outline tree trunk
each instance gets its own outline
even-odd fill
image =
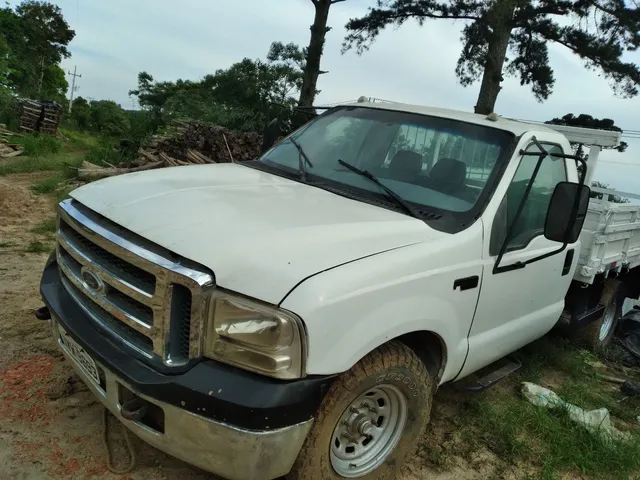
[[[310,26],[311,33],[310,42],[308,46],[307,53],[306,63],[304,71],[303,83],[301,89],[299,101],[299,105],[304,106],[312,106],[315,98],[318,77],[320,73],[320,65],[326,34],[329,30],[327,24],[329,12],[332,0],[314,0],[315,12],[314,23]]]
[[[482,114],[489,114],[494,112],[495,105],[498,95],[502,88],[501,83],[503,79],[502,73],[512,28],[511,20],[515,10],[516,3],[511,0],[506,0],[495,5],[497,6],[488,14],[492,32],[489,41],[480,91],[475,108],[475,113]]]

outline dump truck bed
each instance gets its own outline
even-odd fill
[[[619,271],[623,268],[634,268],[640,265],[640,195],[605,189],[592,188],[592,191],[602,194],[602,199],[595,198],[590,201],[587,215],[581,235],[581,250],[579,255],[578,266],[574,275],[574,279],[581,282],[591,284],[597,274],[612,271]],[[609,197],[614,195],[628,199],[634,203],[616,203],[609,201]]]

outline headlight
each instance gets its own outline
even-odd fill
[[[239,296],[217,291],[213,297],[206,330],[204,354],[209,357],[259,373],[282,379],[292,379],[304,376],[305,340],[304,328],[300,319],[292,313]]]

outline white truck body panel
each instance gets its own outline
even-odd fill
[[[309,276],[357,259],[407,245],[449,236],[431,228],[420,220],[366,203],[356,201],[313,187],[243,166],[231,164],[220,164],[161,169],[105,179],[83,186],[72,192],[72,197],[91,209],[143,237],[177,254],[206,266],[214,272],[217,285],[277,305],[294,286]]]
[[[469,228],[455,235],[450,235],[362,259],[313,277],[298,286],[283,302],[283,307],[299,314],[305,321],[309,338],[307,372],[311,374],[325,374],[346,371],[365,355],[380,345],[403,334],[419,331],[432,331],[440,337],[446,347],[446,367],[441,381],[451,380],[457,375],[464,362],[467,352],[467,337],[480,291],[478,288],[462,292],[453,289],[454,279],[478,275],[482,280],[482,222],[477,222]]]
[[[565,254],[558,254],[528,265],[524,268],[495,275],[491,273],[497,258],[489,253],[489,241],[491,237],[492,221],[519,166],[520,161],[512,161],[506,169],[501,182],[482,216],[484,225],[483,268],[486,273],[483,278],[481,293],[469,337],[469,353],[460,376],[465,376],[499,359],[549,332],[557,322],[564,307],[564,299],[572,275],[561,276]],[[533,239],[526,248],[505,253],[500,265],[508,265],[533,258],[558,249],[559,244],[548,240],[541,235]],[[540,138],[540,132],[532,131],[522,136],[516,150],[525,149],[536,135]],[[575,163],[571,160],[565,160],[570,181],[576,181]],[[571,147],[565,138],[559,134],[555,140],[566,152]],[[544,141],[554,141],[554,136],[544,131]],[[579,249],[578,244],[567,247]]]
[[[581,237],[582,246],[579,257],[578,266],[574,277],[576,281],[591,284],[597,274],[605,273],[611,270],[618,271],[624,266],[631,269],[640,266],[640,205],[613,203],[607,200],[609,194],[605,193],[603,199],[591,199]],[[636,195],[604,190],[604,192],[614,193],[622,197]],[[594,192],[602,189],[595,188]]]
[[[149,240],[214,271],[217,286],[288,309],[303,318],[308,338],[306,374],[331,374],[346,371],[373,349],[400,335],[420,331],[434,332],[443,342],[446,363],[440,383],[467,375],[545,334],[556,323],[564,307],[564,298],[579,261],[575,257],[568,274],[562,275],[565,252],[496,276],[492,272],[497,256],[488,254],[492,223],[521,159],[520,149],[528,147],[535,135],[541,142],[558,144],[568,153],[571,147],[565,135],[553,128],[447,110],[397,104],[391,109],[449,118],[510,131],[520,139],[514,154],[483,214],[472,225],[455,234],[439,232],[418,219],[248,167],[229,164],[180,167],[145,172],[102,180],[73,191],[72,196],[84,205]],[[619,206],[605,211],[592,204],[586,223],[579,268],[600,268],[603,262],[627,259],[640,264],[640,224],[637,207]],[[557,249],[559,245],[539,235],[526,248],[505,254],[502,265],[526,260]],[[478,276],[478,288],[462,291],[454,289],[454,280]],[[578,181],[574,161],[567,160],[568,181]],[[386,104],[364,103],[360,107],[390,109]],[[580,250],[580,241],[568,247]]]

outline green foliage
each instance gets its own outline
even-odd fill
[[[99,139],[98,144],[89,149],[85,155],[84,159],[89,162],[103,167],[116,166],[126,160],[130,159],[132,155],[127,155],[119,149],[118,149],[114,140],[109,138],[104,137]]]
[[[491,75],[483,84],[478,100],[487,95],[497,97],[502,75],[518,75],[522,85],[530,85],[535,96],[540,101],[547,99],[552,92],[555,79],[549,61],[548,44],[553,43],[564,46],[583,60],[586,66],[597,70],[610,80],[614,92],[624,97],[636,97],[640,83],[640,67],[624,61],[623,55],[626,50],[636,50],[640,45],[640,7],[632,3],[615,0],[588,2],[580,0],[552,0],[543,2],[506,0],[479,2],[451,0],[383,0],[362,17],[351,19],[346,26],[348,32],[343,45],[343,51],[355,48],[359,54],[367,50],[371,44],[387,26],[394,25],[398,27],[412,19],[421,24],[430,19],[460,20],[466,23],[462,35],[463,46],[456,71],[459,81],[466,86],[480,79],[487,70]]]
[[[129,130],[130,126],[129,119],[125,111],[118,104],[110,100],[90,101],[90,130],[102,135],[114,137],[120,137],[126,134]]]
[[[12,52],[4,38],[0,36],[0,89],[8,89],[9,73],[9,67],[10,57],[12,56]]]
[[[640,437],[634,431],[632,441],[612,444],[569,419],[564,410],[550,410],[532,405],[503,384],[469,398],[465,410],[457,414],[458,428],[470,445],[483,444],[499,458],[510,464],[531,464],[537,468],[540,476],[535,478],[565,478],[564,474],[577,470],[586,478],[601,479],[634,478],[640,467]],[[514,379],[518,389],[518,381],[529,381],[544,384],[552,377],[555,385],[552,389],[568,402],[587,409],[606,407],[615,418],[634,421],[639,408],[620,403],[624,397],[620,392],[598,378],[594,370],[587,362],[596,360],[591,354],[573,347],[563,340],[546,337],[528,346],[516,353],[524,366]],[[545,375],[554,375],[545,381]]]
[[[614,120],[607,118],[598,119],[586,114],[581,114],[577,116],[571,113],[569,113],[560,118],[554,118],[551,120],[544,122],[547,124],[564,125],[587,128],[622,132],[623,130],[617,126],[615,124]],[[620,142],[620,144],[613,149],[623,153],[629,145],[625,142]]]
[[[75,130],[64,129],[60,129],[60,131],[66,138],[66,144],[67,150],[74,151],[85,151],[97,145],[99,140],[97,137],[88,132],[84,132]]]
[[[35,183],[31,186],[31,190],[36,194],[48,194],[52,193],[56,190],[58,186],[63,180],[60,175],[56,175],[39,181]]]
[[[44,220],[40,223],[34,227],[29,230],[32,233],[40,234],[49,235],[56,232],[57,228],[57,222],[56,217],[51,217]]]
[[[16,144],[21,144],[24,149],[24,155],[34,157],[56,154],[62,150],[63,145],[62,141],[52,136],[44,134],[28,134],[14,140]]]
[[[29,243],[25,249],[25,252],[32,253],[48,253],[52,251],[53,247],[42,242],[37,240],[34,240]]]
[[[4,162],[0,164],[0,176],[17,173],[28,173],[44,171],[65,171],[72,167],[78,167],[82,161],[82,156],[77,153],[61,153],[54,155],[46,155],[31,157],[17,157]]]
[[[0,87],[0,122],[6,125],[11,130],[17,130],[19,126],[19,122],[14,113],[15,99],[11,91],[1,86]]]
[[[619,203],[623,204],[626,203],[630,203],[629,198],[623,197],[616,195],[608,195],[608,200],[614,203]],[[610,189],[610,186],[608,184],[598,181],[593,181],[590,186],[605,189]],[[602,193],[592,191],[590,194],[590,198],[595,198],[600,199],[604,198]]]
[[[8,248],[16,245],[15,242],[9,241],[3,241],[1,242],[0,243],[0,248]]]
[[[232,65],[227,69],[220,69],[198,81],[178,80],[174,82],[157,82],[148,72],[141,72],[138,76],[138,87],[130,91],[130,95],[137,97],[139,104],[151,117],[150,124],[156,127],[164,125],[175,119],[190,118],[215,123],[232,129],[241,131],[262,130],[268,119],[285,112],[285,121],[290,120],[291,110],[297,103],[294,95],[302,85],[302,68],[304,64],[304,52],[293,43],[285,44],[274,42],[269,49],[267,61],[246,59]]]
[[[6,86],[18,95],[31,98],[46,98],[58,101],[63,100],[68,87],[63,70],[58,66],[61,60],[70,56],[67,46],[75,35],[65,20],[59,7],[48,2],[31,0],[25,0],[13,10],[8,4],[0,10],[0,34],[11,52],[7,57],[8,71],[6,78]]]

